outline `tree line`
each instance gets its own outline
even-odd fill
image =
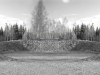
[[[18,26],[18,24],[17,23],[13,25],[9,25],[11,26],[7,25],[7,22],[6,25],[4,29],[1,27],[0,30],[0,41],[7,41],[14,40],[18,40],[22,39],[24,32],[25,34],[26,28],[22,25]]]
[[[39,26],[37,27],[33,30],[31,30],[31,29],[26,32],[23,37],[24,39],[28,39],[32,40],[35,39],[33,40],[38,39],[53,39],[64,40],[73,39],[71,38],[75,39],[76,37],[74,32],[65,26],[66,23],[64,23],[68,21],[67,20],[65,17],[64,20],[62,23],[60,21],[52,20],[48,19],[47,21],[47,25],[46,28],[45,26],[46,30],[42,32],[41,30],[41,32],[37,31],[34,30],[38,29]],[[42,29],[41,27],[40,29]],[[32,27],[31,26],[31,28],[32,28]]]
[[[48,15],[48,14],[45,7],[43,0],[39,0],[35,8],[34,7],[34,11],[32,13],[31,25],[31,29],[29,30],[27,30],[29,31],[25,33],[23,38],[28,40],[39,39],[39,40],[44,39],[53,39],[64,40],[62,39],[71,40],[76,38],[77,37],[73,34],[75,33],[68,28],[66,28],[65,24],[67,24],[67,19],[65,18],[63,19],[63,23],[62,23],[59,21],[57,21],[53,19],[51,19],[47,17]]]
[[[77,39],[82,40],[96,41],[100,42],[100,28],[99,27],[95,28],[94,27],[93,22],[92,25],[86,25],[82,23],[81,26],[77,25],[73,28],[73,32],[74,31],[77,38]]]
[[[65,18],[64,18],[62,23],[59,21],[55,21],[54,19],[52,20],[47,17],[48,14],[46,10],[44,5],[43,0],[39,0],[33,12],[32,13],[31,25],[31,29],[27,31],[26,30],[25,26],[24,28],[23,25],[20,25],[20,27],[18,27],[17,22],[15,25],[11,25],[10,28],[6,23],[6,26],[4,30],[3,29],[1,26],[0,33],[0,41],[18,40],[23,38],[24,39],[30,40],[37,39],[57,39],[64,40],[62,39],[71,40],[75,39],[85,40],[96,41],[100,41],[100,28],[97,27],[96,30],[93,25],[94,24],[90,25],[86,25],[82,23],[82,25],[81,26],[77,25],[71,30],[67,27],[65,25],[67,24],[68,20]]]

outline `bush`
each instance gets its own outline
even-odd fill
[[[0,53],[12,52],[23,51],[27,51],[27,47],[26,49],[22,44],[22,41],[7,41],[9,42],[5,41],[4,42],[0,42]]]
[[[83,40],[82,41],[78,41],[78,43],[76,45],[71,51],[78,51],[83,52],[96,53],[100,53],[100,43],[99,42],[91,41],[93,42],[89,41]]]

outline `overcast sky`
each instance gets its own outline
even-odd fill
[[[49,15],[47,15],[51,18],[57,19],[62,18],[66,16],[68,18],[69,22],[82,20],[82,21],[84,20],[88,21],[87,20],[91,21],[89,20],[94,19],[93,17],[100,19],[100,0],[44,0],[44,3],[46,7],[47,11]],[[4,16],[3,19],[5,16],[5,20],[7,16],[8,18],[9,16],[9,20],[11,18],[15,18],[16,20],[20,20],[29,21],[29,20],[31,16],[32,11],[33,11],[36,4],[38,0],[0,0],[0,15],[1,17]]]

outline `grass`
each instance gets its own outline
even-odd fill
[[[76,51],[81,52],[94,53],[100,53],[100,43],[98,42],[82,41],[78,41],[80,42],[70,51],[74,51],[78,52]],[[24,51],[28,51],[21,43],[21,41],[9,41],[7,42],[0,42],[0,53],[6,53],[11,52],[9,53],[14,52]],[[34,52],[34,51],[33,50],[33,52]],[[62,51],[62,53],[63,53],[63,52]],[[49,54],[49,53],[48,52],[48,54]],[[60,54],[60,53],[59,52],[59,54]]]
[[[13,60],[15,61],[1,61],[0,64],[0,75],[100,75],[100,65],[99,61],[83,61],[85,60],[77,61],[72,61],[66,59],[69,59],[73,60],[75,59],[80,59],[81,56],[81,59],[88,57],[94,56],[94,54],[84,53],[79,53],[71,52],[67,54],[49,54],[51,55],[46,54],[42,54],[38,53],[40,54],[24,52],[22,53],[12,53],[4,54],[4,56],[9,56],[7,57],[21,60],[23,61]],[[57,60],[56,59],[58,59],[54,57],[60,57],[60,59],[62,58],[62,60]],[[54,59],[54,60],[51,61],[50,59],[48,60],[47,60],[48,58]],[[37,58],[39,57],[39,59],[37,60],[34,59],[34,57]],[[45,59],[40,57],[47,57],[47,59]],[[24,61],[23,59],[24,57]],[[73,58],[74,56],[74,59]],[[29,61],[30,60],[32,61]]]
[[[5,62],[0,62],[0,75],[100,75],[100,63],[95,61],[89,62],[90,61],[79,62],[75,62],[59,61],[41,61],[25,62],[14,62],[16,61],[11,62],[11,61],[9,62],[5,61],[7,62],[3,61]]]
[[[11,52],[9,53],[14,52],[21,51],[25,51],[28,50],[24,47],[23,46],[21,43],[21,41],[7,41],[9,42],[3,41],[5,42],[0,42],[0,53],[6,53]]]
[[[93,42],[89,41],[79,41],[79,43],[70,51],[77,51],[90,53],[95,53],[99,54],[100,52],[100,43],[99,42],[91,41]]]
[[[19,41],[15,41],[11,42],[4,42],[0,43],[0,47],[1,51],[4,49],[5,52],[7,49],[8,52],[6,53],[4,52],[4,53],[0,55],[0,75],[100,75],[100,55],[94,54],[94,52],[92,54],[91,51],[98,51],[100,51],[97,49],[100,49],[99,47],[99,43],[93,42],[80,41],[80,44],[79,44],[74,48],[74,51],[71,51],[67,53],[46,53],[48,54],[42,53],[34,53],[27,51],[23,51],[23,49],[24,49],[22,45],[17,42]],[[11,49],[15,52],[11,53],[10,53],[10,49]],[[90,51],[90,52],[88,52],[84,51],[86,50]],[[78,50],[75,51],[75,49],[76,49]],[[14,47],[11,47],[12,46]]]

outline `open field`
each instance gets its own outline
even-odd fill
[[[0,62],[0,75],[100,75],[100,62],[94,61],[90,61],[76,62],[60,61],[38,61],[34,60],[36,61],[33,60],[32,62],[24,62],[8,61],[4,61]]]
[[[5,43],[7,42],[0,43],[2,45],[0,45],[1,53],[2,51],[2,50],[6,50],[4,51],[3,55],[2,52],[0,55],[0,75],[100,75],[100,55],[94,54],[94,52],[93,53],[84,51],[85,49],[90,51],[92,50],[93,52],[96,49],[97,52],[99,52],[99,43],[91,42],[83,42],[82,44],[82,40],[79,45],[78,47],[77,45],[75,49],[79,49],[75,51],[70,51],[67,53],[37,53],[26,51],[25,50],[19,43],[15,41],[16,42],[9,42]],[[99,59],[98,61],[96,60],[82,60],[84,59],[88,59],[86,58],[93,59]],[[96,45],[95,47],[92,45]],[[5,52],[7,50],[9,51]],[[91,49],[92,48],[94,49]]]
[[[78,60],[93,56],[96,54],[77,53],[73,52],[71,53],[59,54],[61,53],[57,54],[48,54],[29,53],[25,52],[21,53],[21,52],[19,53],[13,53],[3,54],[6,56],[16,59],[23,60],[21,61],[0,61],[0,75],[100,75],[100,62],[98,61],[73,61],[79,59]],[[70,60],[68,60],[69,58]],[[72,61],[70,61],[71,59]]]

